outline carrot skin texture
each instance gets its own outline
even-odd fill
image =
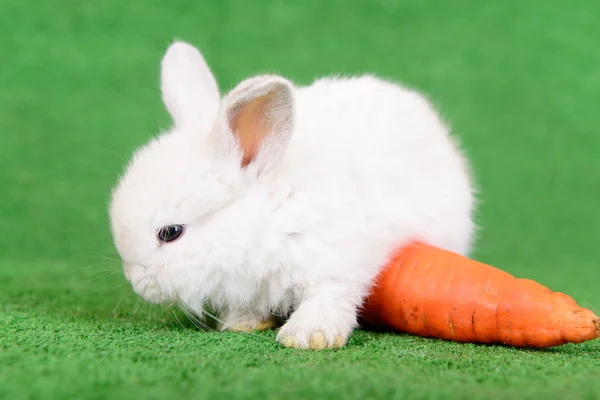
[[[600,319],[591,310],[582,308],[568,295],[553,291],[537,282],[527,279],[519,279],[500,269],[424,243],[416,242],[405,246],[393,255],[378,277],[371,294],[366,301],[361,313],[364,324],[375,326],[381,326],[420,336],[475,343],[502,344],[518,347],[544,348],[570,343],[579,343],[600,337]]]

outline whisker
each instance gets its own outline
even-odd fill
[[[179,305],[181,309],[188,318],[196,327],[213,332],[217,332],[217,331],[202,321],[193,314],[182,305],[181,304]]]
[[[209,331],[217,333],[219,331],[216,329],[210,326],[211,325],[201,318],[192,313],[188,310],[187,311],[189,315],[190,313],[191,318],[194,319],[200,323],[202,323]]]
[[[205,309],[202,311],[210,318],[216,322],[221,324],[220,332],[221,331],[225,331],[229,327],[233,327],[229,324],[228,324],[223,320],[219,318]],[[243,331],[240,333],[246,333],[251,335],[258,336],[257,335],[251,332],[247,332]]]
[[[119,154],[115,151],[109,148],[95,144],[94,144],[97,148],[102,150],[114,156],[121,162],[124,164],[125,164],[128,162],[127,158]]]
[[[160,309],[160,313],[159,320],[158,318],[159,323],[165,323],[166,321],[165,315],[165,311],[164,307],[161,307]]]
[[[165,309],[163,306],[161,309],[162,318],[162,322],[164,327],[167,327],[168,324],[167,323],[168,318],[166,314]]]
[[[108,273],[113,274],[121,271],[109,270],[95,270],[93,271],[86,272],[78,276],[81,278],[96,274]]]
[[[173,315],[182,327],[183,329],[187,329],[181,321],[177,316],[175,312],[172,308],[172,306],[169,306],[168,309]]]
[[[190,315],[185,309],[181,308],[182,311],[191,323],[197,328],[203,330],[205,330],[205,328],[202,323],[200,323],[196,320],[190,316]]]
[[[143,276],[143,277],[139,279],[135,282],[131,283],[132,287],[134,287],[141,283],[143,280],[147,279],[151,279],[151,277],[149,276]],[[147,290],[148,286],[148,285],[147,285],[145,290],[146,290]],[[151,282],[147,283],[149,284]],[[145,291],[144,290],[144,292],[145,295]]]
[[[74,269],[75,271],[79,271],[87,269],[100,265],[104,265],[109,263],[112,261],[99,261],[101,262],[97,262],[93,263],[80,267]]]
[[[112,261],[120,264],[121,262],[121,260],[107,256],[96,254],[89,254],[84,257],[92,258],[101,259],[109,261]]]
[[[222,324],[223,327],[227,327],[228,325],[224,321],[220,319],[216,316],[205,309],[203,309],[203,313],[215,321]]]
[[[207,329],[201,321],[199,321],[192,316],[186,309],[181,308],[182,311],[188,320],[189,321],[198,329],[203,330],[207,330]]]
[[[138,298],[134,307],[134,311],[125,319],[128,321],[132,320],[135,315],[136,314],[141,302],[141,298]]]
[[[117,286],[116,285],[116,289],[118,289],[122,287],[127,284],[129,284],[129,281],[126,280],[126,281],[122,283]]]
[[[125,299],[129,298],[129,297],[135,292],[131,291],[121,298],[121,299],[117,304],[114,309],[113,308],[112,314],[115,315],[118,313],[118,309],[121,305]]]
[[[156,304],[153,304],[149,306],[149,323],[151,326],[154,321],[154,329],[158,328],[157,327],[156,318],[157,308],[160,306]]]
[[[149,279],[148,280],[147,284],[146,284],[141,296],[139,298],[134,312],[132,318],[136,314],[140,305],[140,302],[144,302],[142,303],[147,304],[144,300],[147,292],[150,287],[151,281],[151,276],[147,276],[142,278],[137,282],[140,283],[145,279]]]
[[[101,275],[97,277],[96,277],[84,282],[84,284],[88,284],[96,280],[104,277],[105,278],[109,277],[120,271],[113,271],[105,275]]]
[[[125,164],[127,163],[127,158],[122,155],[121,155],[114,150],[110,148],[101,145],[97,143],[93,143],[80,141],[76,139],[72,140],[80,145],[93,147],[106,153],[109,154],[117,159],[121,162]]]

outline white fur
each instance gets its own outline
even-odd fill
[[[161,76],[161,87],[163,95],[163,101],[178,128],[186,130],[189,124],[192,129],[195,124],[199,124],[203,130],[209,130],[212,126],[219,108],[219,92],[217,83],[204,59],[198,50],[189,44],[182,42],[175,42],[167,51],[162,61]]]
[[[297,87],[281,77],[261,76],[247,80],[219,101],[218,89],[200,53],[190,45],[175,42],[163,59],[163,96],[176,126],[137,151],[113,193],[110,212],[114,242],[123,260],[126,275],[138,294],[153,302],[179,301],[200,316],[207,304],[220,310],[227,325],[241,321],[261,321],[273,314],[292,314],[277,336],[279,340],[294,338],[297,347],[306,348],[315,332],[323,334],[329,348],[338,337],[346,339],[357,324],[357,309],[368,293],[373,280],[393,249],[408,241],[418,239],[463,254],[468,254],[473,236],[474,193],[465,159],[429,102],[419,93],[371,76],[320,79],[307,87]],[[233,105],[274,89],[281,91],[281,105],[270,111],[280,124],[255,161],[243,169],[240,165],[241,153],[228,126],[228,113]],[[187,228],[181,239],[160,245],[155,235],[160,227],[171,224],[184,224]]]

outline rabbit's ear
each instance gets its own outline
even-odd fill
[[[241,159],[240,163],[244,167],[251,165],[256,167],[259,172],[269,168],[282,157],[290,141],[293,129],[294,117],[294,88],[292,83],[281,77],[273,75],[263,75],[243,81],[227,95],[223,103],[225,114],[226,133],[233,136],[237,145]]]
[[[207,64],[198,49],[191,45],[177,40],[167,50],[161,62],[161,89],[164,104],[171,115],[176,127],[183,128],[199,129],[206,132],[210,130],[215,123],[220,105],[220,96],[217,83]]]

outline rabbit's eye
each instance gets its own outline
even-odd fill
[[[157,236],[159,241],[165,243],[171,242],[176,240],[182,235],[184,231],[184,227],[181,225],[170,225],[161,228],[158,232]]]

